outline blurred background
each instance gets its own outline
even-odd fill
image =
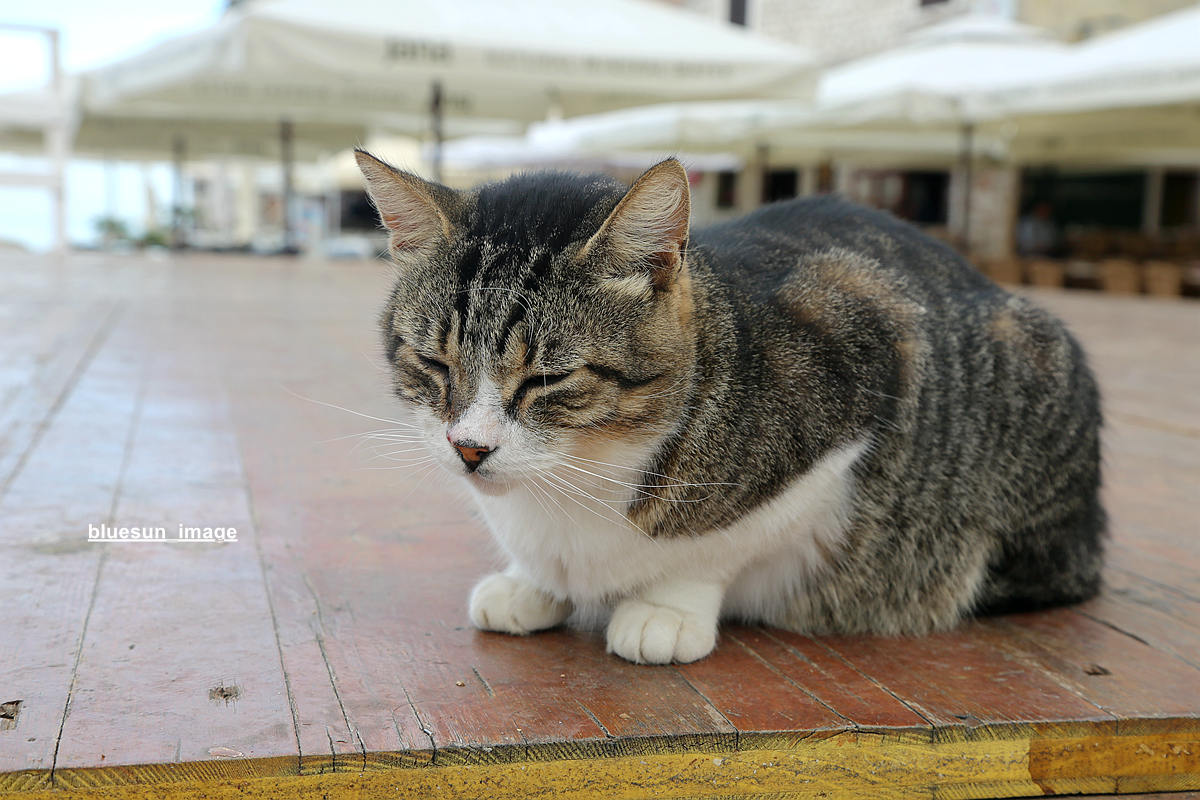
[[[695,223],[720,220],[789,197],[832,191],[910,221],[958,248],[1001,281],[1200,295],[1200,4],[1178,0],[479,0],[112,0],[103,4],[47,0],[0,11],[0,249],[46,251],[87,248],[298,253],[319,258],[372,258],[383,246],[350,151],[360,145],[411,171],[460,187],[532,167],[598,170],[629,179],[665,155],[679,156],[690,169]]]

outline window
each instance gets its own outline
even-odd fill
[[[723,209],[734,208],[736,205],[736,195],[737,173],[730,171],[717,172],[717,184],[716,207]]]
[[[1194,172],[1170,171],[1165,174],[1164,180],[1161,225],[1165,228],[1192,226],[1197,220],[1197,202],[1200,197],[1198,190],[1200,183],[1200,173]]]
[[[904,182],[903,198],[896,212],[899,217],[921,224],[932,225],[945,225],[948,220],[949,173],[942,171],[911,171],[902,174]]]
[[[798,172],[794,168],[784,170],[769,170],[764,172],[762,200],[765,204],[798,196]]]
[[[729,11],[729,21],[734,24],[742,26],[746,25],[747,0],[730,0]]]

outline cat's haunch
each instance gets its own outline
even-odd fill
[[[664,160],[629,187],[603,176],[548,172],[520,175],[464,193],[425,181],[358,151],[358,161],[389,236],[398,278],[380,321],[395,392],[409,406],[431,459],[468,485],[510,566],[480,581],[470,597],[469,616],[479,628],[523,635],[568,621],[607,620],[608,650],[640,664],[694,661],[712,652],[721,618],[762,623],[809,633],[861,632],[918,634],[952,626],[970,614],[1080,601],[1099,589],[1105,517],[1098,499],[1100,410],[1096,384],[1077,343],[1052,316],[991,283],[947,247],[886,215],[826,196],[769,205],[735,221],[691,232],[688,176],[678,161]]]

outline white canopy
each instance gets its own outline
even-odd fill
[[[760,146],[795,153],[888,153],[947,158],[958,154],[962,144],[957,127],[990,109],[977,101],[983,94],[1029,74],[1051,72],[1066,60],[1070,48],[1051,39],[1039,29],[984,15],[970,15],[922,29],[896,48],[827,69],[819,79],[815,103],[792,100],[764,100],[685,102],[645,106],[532,125],[527,135],[528,146],[551,152],[572,150],[595,153],[609,150],[656,149],[660,152],[680,149],[732,151],[748,157]],[[976,138],[975,149],[1001,155],[1005,143],[989,131]]]
[[[1023,161],[1127,164],[1194,167],[1200,154],[1200,4],[1090,39],[1073,47],[1068,59],[1052,72],[1014,82],[988,93],[982,101],[992,114],[1002,114],[1013,121],[1007,124],[1017,132],[1012,141],[1012,153]]]
[[[432,84],[438,80],[444,88],[445,116],[528,121],[546,118],[551,111],[571,115],[671,99],[804,94],[811,91],[812,59],[806,52],[730,25],[640,0],[342,0],[255,0],[234,7],[211,29],[166,43],[144,54],[88,74],[85,107],[88,112],[135,116],[225,119],[293,119],[407,129],[426,126]]]
[[[1068,59],[1051,73],[1025,76],[989,93],[988,102],[1009,114],[1056,113],[1164,105],[1200,101],[1200,4],[1115,31],[1077,45]]]
[[[959,122],[997,115],[999,110],[981,101],[984,96],[1008,86],[1056,74],[1069,61],[1071,47],[1055,40],[1040,29],[988,15],[973,14],[921,29],[897,47],[830,68],[821,77],[817,92],[817,107],[848,123],[874,120],[917,123]]]
[[[526,137],[478,136],[464,138],[448,143],[445,148],[444,158],[448,166],[467,170],[551,167],[580,170],[645,170],[664,158],[662,152],[646,152],[607,148],[601,152],[586,152],[570,144],[534,140]],[[741,170],[744,160],[733,153],[688,153],[675,151],[674,155],[690,169],[708,172]]]

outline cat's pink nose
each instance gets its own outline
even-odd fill
[[[492,452],[492,448],[486,446],[482,446],[477,442],[466,440],[460,442],[455,440],[449,436],[446,437],[453,447],[458,450],[462,459],[469,469],[473,469],[479,466],[487,455]]]

